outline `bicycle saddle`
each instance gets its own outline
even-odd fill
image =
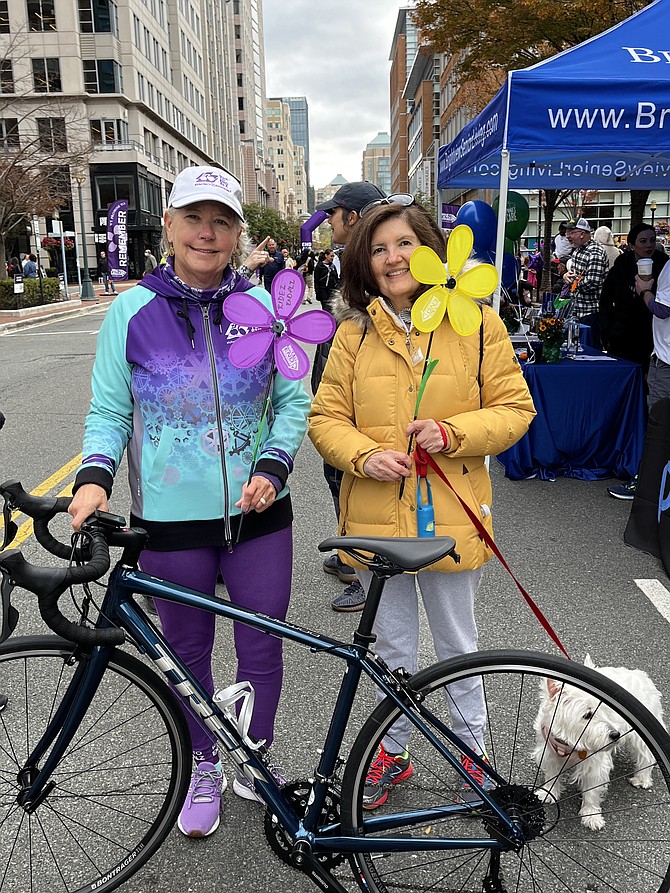
[[[398,538],[354,536],[344,536],[340,537],[331,537],[321,542],[318,547],[321,552],[337,549],[344,552],[372,568],[376,566],[375,560],[359,553],[370,553],[403,570],[413,572],[418,571],[449,555],[458,563],[461,559],[455,551],[455,541],[452,537]]]

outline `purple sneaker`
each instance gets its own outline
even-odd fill
[[[178,826],[184,835],[194,838],[199,838],[211,835],[219,827],[221,808],[221,796],[226,787],[226,778],[223,772],[210,762],[200,762],[193,772],[188,793],[178,819]]]

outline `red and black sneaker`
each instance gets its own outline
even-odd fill
[[[485,773],[480,766],[475,763],[471,758],[464,755],[461,758],[461,764],[471,778],[478,784],[480,788],[486,792],[494,791],[495,783]],[[459,793],[459,800],[464,803],[471,803],[481,800],[480,793],[467,782],[465,780]],[[485,753],[481,758],[486,764],[490,764]]]
[[[386,802],[391,787],[410,778],[414,770],[408,751],[396,754],[388,753],[382,745],[377,756],[368,771],[364,788],[362,808],[369,810],[377,808]]]

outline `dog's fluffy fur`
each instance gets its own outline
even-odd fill
[[[621,717],[597,699],[576,688],[548,679],[541,686],[541,706],[535,721],[536,745],[533,755],[544,776],[544,785],[536,792],[543,800],[558,799],[568,782],[575,783],[582,793],[580,815],[582,824],[595,832],[605,826],[601,805],[608,788],[608,784],[613,765],[613,754],[626,747],[634,764],[634,773],[627,779],[634,787],[648,789],[652,786],[652,754],[641,739]],[[646,672],[622,667],[595,667],[588,654],[584,664],[608,677],[640,700],[663,725],[663,715],[660,693]]]

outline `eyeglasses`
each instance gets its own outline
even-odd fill
[[[364,206],[359,213],[359,216],[362,217],[372,209],[375,207],[383,205],[391,205],[393,204],[408,207],[416,203],[413,196],[409,194],[393,194],[388,196],[371,202]]]

